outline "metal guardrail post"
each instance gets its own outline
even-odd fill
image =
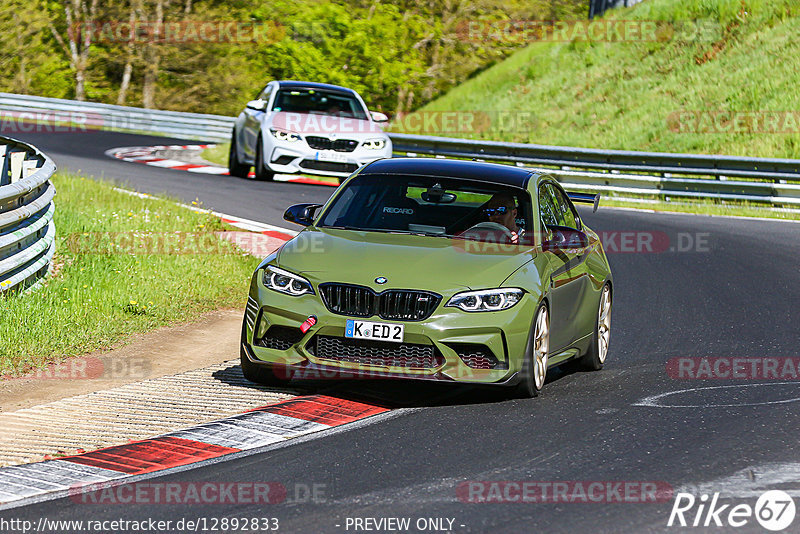
[[[53,221],[55,189],[50,180],[56,168],[51,159],[31,145],[10,138],[0,137],[1,168],[0,181],[0,292],[31,285],[46,275],[55,249],[55,225]]]

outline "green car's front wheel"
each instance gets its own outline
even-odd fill
[[[517,387],[517,395],[524,398],[536,397],[543,386],[546,378],[548,360],[550,325],[548,309],[543,302],[537,310],[534,321],[532,337],[528,344],[520,375],[521,379]]]

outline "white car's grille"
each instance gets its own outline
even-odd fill
[[[306,141],[311,148],[319,150],[333,150],[341,152],[353,152],[358,145],[358,141],[349,139],[331,139],[326,137],[316,136],[306,136]]]

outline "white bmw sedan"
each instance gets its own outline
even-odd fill
[[[392,157],[391,141],[379,125],[389,120],[383,113],[369,112],[361,97],[354,90],[334,85],[296,81],[272,81],[264,88],[255,100],[249,102],[235,121],[229,155],[229,171],[232,176],[248,177],[250,168],[254,167],[256,180],[272,180],[276,173],[302,173],[342,177],[346,177],[362,166],[379,159]]]

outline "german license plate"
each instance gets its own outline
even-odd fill
[[[346,320],[345,338],[370,339],[393,342],[403,342],[404,338],[404,325],[400,324],[377,323],[373,322],[354,320]]]
[[[347,163],[348,159],[345,154],[333,151],[318,151],[316,154],[316,159],[319,161],[336,162],[343,163]]]

